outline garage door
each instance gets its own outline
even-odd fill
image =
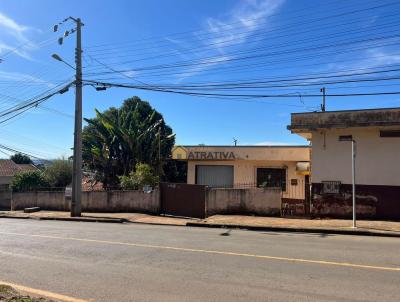
[[[206,185],[212,187],[233,187],[233,166],[227,165],[196,165],[196,184]]]

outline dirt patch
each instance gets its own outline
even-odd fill
[[[39,297],[31,297],[17,291],[11,287],[6,285],[1,285],[0,283],[0,301],[3,302],[53,302],[55,301],[51,300],[45,298]]]

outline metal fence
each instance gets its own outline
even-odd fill
[[[228,185],[222,186],[221,185],[215,186],[209,186],[210,188],[217,189],[225,189],[229,188],[238,189],[261,188],[269,189],[270,188],[280,188],[281,190],[282,198],[295,199],[305,199],[305,183],[304,179],[297,179],[294,181],[289,179],[289,182],[284,182],[276,184],[270,186],[267,184],[261,185],[253,182],[245,183],[236,183],[232,185]]]

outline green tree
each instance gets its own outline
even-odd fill
[[[153,187],[157,184],[159,180],[158,176],[154,176],[153,170],[148,164],[138,163],[135,168],[135,171],[130,173],[128,176],[119,176],[121,187],[126,190],[131,189],[140,189],[147,185]]]
[[[32,160],[28,156],[21,153],[16,153],[10,157],[11,160],[17,164],[32,164]]]
[[[182,183],[186,183],[187,181],[187,161],[183,161],[170,159],[166,161],[165,160],[163,167],[163,174],[161,180],[161,181],[165,182]]]
[[[72,162],[68,160],[62,159],[58,159],[53,161],[52,162],[52,163],[46,167],[44,171],[44,175],[52,187],[59,187],[57,188],[65,187],[71,183],[72,181]]]
[[[113,187],[119,184],[119,176],[128,176],[131,171],[135,171],[136,163],[146,163],[156,171],[160,176],[162,169],[163,161],[170,157],[172,148],[174,144],[174,139],[172,136],[172,129],[165,123],[161,114],[152,108],[148,102],[142,101],[139,97],[134,97],[124,101],[123,105],[119,108],[110,108],[102,113],[96,110],[96,117],[91,119],[84,119],[89,124],[83,128],[83,160],[86,167],[96,173],[98,180],[102,181],[105,188]]]
[[[46,178],[41,171],[37,170],[38,171],[25,171],[17,173],[14,177],[12,181],[10,186],[13,191],[30,191],[37,190],[43,188],[49,187],[50,185]]]

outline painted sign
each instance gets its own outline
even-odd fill
[[[340,193],[340,188],[341,182],[339,181],[322,181],[323,186],[322,191],[325,194],[335,194]]]
[[[188,154],[187,159],[190,160],[235,160],[236,158],[234,152],[212,151],[190,151]]]
[[[65,197],[67,198],[71,198],[72,196],[72,187],[68,186],[65,188]]]

